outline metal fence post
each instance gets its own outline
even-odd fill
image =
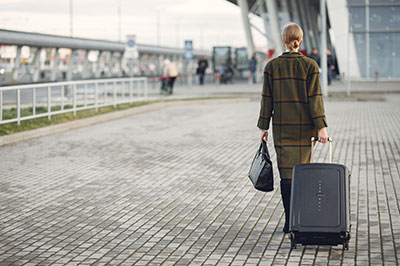
[[[104,104],[107,104],[108,95],[107,88],[107,82],[105,82],[104,85]]]
[[[48,88],[47,99],[48,97],[48,118],[50,121],[51,117],[51,88],[50,86],[46,87]]]
[[[113,97],[114,107],[115,109],[117,105],[116,102],[116,83],[114,80],[113,85]]]
[[[64,95],[65,87],[63,84],[61,87],[61,110],[64,110]]]
[[[107,82],[104,82],[103,88],[104,94],[104,104],[107,104]]]
[[[144,87],[145,93],[144,98],[145,96],[145,100],[147,100],[148,94],[148,82],[147,78],[145,78],[144,83]]]
[[[126,85],[125,90],[124,96],[127,98],[128,102],[132,101],[131,100],[130,93],[130,82],[128,81],[127,80],[124,84]]]
[[[129,91],[130,95],[129,95],[131,102],[132,105],[134,101],[133,100],[133,91],[134,87],[133,85],[133,81],[131,78],[129,81]]]
[[[0,90],[0,121],[4,120],[2,119],[3,117],[3,112],[2,107],[3,109],[3,92],[4,91]]]
[[[36,88],[33,88],[32,93],[32,114],[35,115],[36,115]]]
[[[17,89],[17,123],[19,127],[20,125],[20,119],[21,115],[20,104],[20,89]]]
[[[77,98],[76,100],[77,92],[77,87],[75,83],[73,86],[73,115],[76,116],[76,108]]]
[[[87,104],[87,91],[88,87],[86,82],[84,85],[84,105],[86,108]]]
[[[129,81],[128,83],[128,87],[127,85],[126,87],[127,83],[124,81],[121,82],[122,88],[122,89],[124,92],[124,101],[126,97],[127,98],[129,99]]]
[[[144,80],[139,80],[139,86],[141,86],[142,97],[143,99],[145,95],[145,91]],[[140,83],[144,82],[143,83],[143,84]]]
[[[95,111],[98,112],[98,84],[96,81],[95,86]]]

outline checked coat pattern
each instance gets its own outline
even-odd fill
[[[319,78],[319,68],[316,62],[298,52],[285,52],[280,56],[268,62],[265,67],[260,114],[257,126],[261,129],[269,129],[270,121],[272,116],[272,127],[274,143],[277,156],[277,161],[281,179],[292,179],[292,169],[296,164],[305,163],[309,163],[311,154],[311,137],[318,137],[318,129],[322,128],[327,126],[322,95]]]

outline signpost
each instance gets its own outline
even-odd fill
[[[184,60],[187,62],[186,66],[186,71],[188,71],[188,76],[187,74],[188,80],[188,85],[191,86],[192,84],[192,72],[194,55],[193,50],[193,41],[191,40],[185,40],[184,43]]]
[[[191,40],[185,40],[184,51],[184,60],[187,61],[192,61],[194,59],[193,48],[193,41]]]
[[[125,56],[129,63],[129,76],[133,76],[134,70],[134,63],[138,58],[139,57],[136,39],[136,35],[127,35],[126,37],[125,52]]]

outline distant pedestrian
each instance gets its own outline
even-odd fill
[[[170,89],[169,94],[172,94],[173,93],[173,89],[174,83],[178,75],[178,70],[176,64],[172,62],[168,59],[167,58],[164,62],[164,67],[163,71],[164,77],[166,77],[168,81],[168,85],[169,89]]]
[[[292,169],[295,165],[310,162],[311,152],[311,137],[318,137],[318,141],[326,143],[328,137],[326,128],[327,124],[325,116],[324,106],[319,77],[319,67],[315,61],[302,55],[298,50],[303,40],[303,31],[296,23],[290,23],[284,27],[282,34],[282,41],[286,52],[268,62],[264,69],[264,79],[260,113],[257,126],[262,130],[261,139],[268,140],[268,131],[272,117],[273,135],[277,161],[281,182],[281,193],[285,214],[285,224],[282,232],[289,233],[289,223]]]
[[[312,53],[307,57],[314,59],[317,63],[320,68],[320,59],[319,52],[317,48],[313,48]]]
[[[253,82],[254,85],[256,82],[256,76],[257,64],[256,53],[253,53],[250,60],[250,71],[252,76]]]
[[[198,63],[197,73],[199,76],[199,81],[200,85],[203,85],[204,83],[204,78],[206,70],[208,67],[208,62],[205,56],[202,56]]]
[[[222,84],[226,84],[229,82],[233,83],[233,69],[230,63],[228,62],[225,63],[227,64],[222,64],[220,67],[219,71],[220,79],[220,83]]]
[[[330,85],[332,80],[332,73],[334,69],[335,71],[335,63],[334,59],[331,54],[331,52],[328,48],[327,50],[327,60],[328,76],[328,85]]]

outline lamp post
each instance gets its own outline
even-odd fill
[[[73,37],[73,0],[70,0],[69,3],[69,7],[70,23],[70,37]]]
[[[326,20],[326,0],[320,0],[320,4],[321,24],[321,59],[322,79],[322,90],[323,96],[328,96],[328,84],[327,79],[328,75],[327,70],[328,72],[327,61],[327,56],[326,27],[327,29]]]
[[[156,31],[157,37],[156,35],[157,39],[157,45],[160,46],[161,39],[160,34],[160,11],[161,10],[157,9],[157,19],[156,23],[157,33]]]
[[[121,12],[121,0],[118,0],[117,4],[118,6],[117,5],[118,11],[117,9],[118,15],[118,39],[120,43],[122,39],[121,37],[122,33],[122,29]]]

